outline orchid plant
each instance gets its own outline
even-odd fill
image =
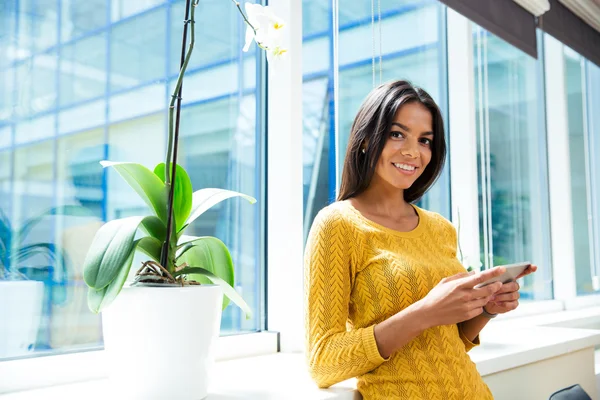
[[[283,58],[287,55],[287,49],[284,45],[284,22],[274,14],[271,7],[250,3],[245,3],[246,16],[241,9],[240,3],[232,0],[235,4],[248,26],[246,30],[244,52],[248,51],[253,41],[255,41],[258,47],[266,51],[268,61],[271,62]]]
[[[198,237],[185,235],[186,229],[207,210],[219,202],[234,197],[241,197],[253,204],[256,200],[244,194],[222,189],[203,189],[193,192],[191,181],[185,169],[176,163],[179,121],[173,121],[176,107],[179,115],[182,82],[195,42],[195,10],[199,0],[188,1],[184,31],[185,39],[188,25],[191,30],[190,43],[182,63],[169,108],[168,146],[165,162],[157,164],[152,171],[139,163],[102,161],[101,166],[114,168],[149,207],[153,215],[128,217],[107,222],[97,231],[84,263],[84,280],[88,287],[88,306],[96,314],[113,302],[122,289],[129,276],[134,254],[140,251],[151,259],[144,262],[134,276],[132,285],[191,285],[211,283],[220,285],[224,293],[223,309],[231,300],[243,310],[247,318],[251,318],[251,310],[234,288],[234,268],[229,250],[223,242],[213,237]],[[249,3],[245,4],[246,14],[242,11],[239,3],[233,1],[248,26],[244,51],[248,50],[253,40],[266,52],[268,61],[281,58],[287,51],[283,46],[284,23],[267,7]]]

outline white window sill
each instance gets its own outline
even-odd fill
[[[33,389],[92,381],[105,378],[107,374],[105,360],[105,354],[103,350],[96,350],[60,355],[41,356],[0,362],[0,397],[4,393],[16,392],[25,390],[33,392]],[[217,342],[216,355],[217,361],[224,361],[242,357],[255,357],[261,355],[278,353],[278,333],[272,332],[260,332],[258,333],[246,333],[220,337]]]
[[[279,353],[217,362],[208,398],[221,400],[242,398],[247,400],[260,399],[328,399],[355,400],[360,398],[355,389],[355,380],[351,379],[321,391],[311,380],[306,367],[304,355],[295,353]],[[489,375],[588,348],[592,348],[600,344],[600,331],[589,329],[579,329],[543,326],[527,326],[519,318],[491,323],[482,334],[482,345],[469,353],[483,377]],[[4,396],[2,400],[21,400],[34,398],[89,399],[106,399],[110,394],[106,378],[98,380],[13,393]],[[545,316],[544,325],[555,323],[563,323],[571,317],[578,321],[582,315],[563,312]],[[586,318],[593,314],[600,318],[600,309],[588,309]]]

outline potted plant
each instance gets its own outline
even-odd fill
[[[195,43],[195,9],[199,0],[187,0],[182,49],[182,63],[169,108],[168,143],[165,162],[157,165],[151,170],[142,165],[129,162],[101,162],[102,166],[114,168],[149,207],[152,215],[128,217],[107,222],[97,232],[84,262],[84,280],[88,287],[88,306],[94,313],[102,312],[103,331],[110,380],[119,397],[147,399],[203,398],[207,395],[208,375],[214,359],[214,344],[218,336],[222,309],[231,301],[243,310],[248,319],[252,311],[234,288],[234,271],[231,256],[224,243],[213,237],[194,237],[185,235],[186,228],[212,206],[226,199],[239,196],[254,204],[255,198],[224,189],[203,189],[193,192],[191,181],[185,169],[177,164],[178,131],[182,81]],[[248,26],[245,51],[253,40],[268,53],[268,59],[272,60],[286,54],[281,44],[281,23],[267,7],[247,3],[245,15],[238,2],[234,3]],[[150,258],[135,273],[130,274],[133,257],[138,250]],[[185,50],[188,26],[191,32],[189,48]]]
[[[68,278],[67,271],[67,260],[64,252],[58,245],[48,242],[32,242],[28,241],[31,232],[41,221],[50,216],[62,214],[69,215],[87,215],[86,210],[76,206],[64,206],[51,209],[26,221],[19,229],[15,228],[6,214],[0,209],[0,306],[0,352],[0,359],[22,356],[35,349],[44,304],[61,304],[65,297],[65,284]],[[47,263],[38,264],[45,259]],[[10,308],[5,306],[11,304]]]

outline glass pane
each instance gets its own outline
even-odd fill
[[[58,5],[56,0],[9,0],[8,3],[13,3],[18,11],[18,40],[20,49],[24,52],[23,56],[28,56],[34,53],[42,51],[55,45],[58,41]]]
[[[105,188],[103,178],[103,170],[98,161],[105,159],[104,128],[62,138],[57,141],[57,159],[55,189],[57,203],[61,206],[72,206],[84,208],[88,216],[58,216],[55,223],[56,242],[64,252],[68,261],[64,273],[63,298],[51,308],[51,340],[49,344],[51,349],[73,349],[97,347],[102,346],[101,325],[100,316],[90,312],[87,307],[87,287],[83,281],[81,267],[94,236],[104,221],[104,206]]]
[[[600,276],[600,113],[597,111],[600,106],[600,67],[587,60],[587,106],[588,128],[589,145],[588,152],[590,159],[590,164],[589,169],[591,176],[592,197],[591,195],[592,213],[593,235],[594,240],[592,248],[594,252],[594,276]]]
[[[330,146],[329,121],[329,105],[331,97],[328,85],[328,79],[322,78],[313,80],[303,83],[303,194],[304,216],[304,234],[307,235],[310,227],[317,213],[330,202],[329,195],[330,162],[329,157]]]
[[[411,3],[413,7],[405,7],[394,2],[388,2],[385,9],[382,2],[382,10],[384,17],[381,24],[382,46],[382,82],[400,79],[404,79],[424,88],[439,105],[443,115],[447,119],[446,89],[445,78],[446,74],[444,14],[444,6],[424,0]],[[372,58],[375,51],[375,85],[380,83],[379,64],[379,44],[373,45],[371,20],[356,19],[354,24],[340,27],[339,40],[340,45],[339,100],[339,135],[337,150],[340,162],[337,173],[340,174],[353,120],[363,100],[373,87],[373,73]],[[440,213],[446,217],[450,218],[449,186],[448,169],[445,168],[442,176],[418,204],[423,207]],[[357,2],[348,0],[342,0],[340,6],[340,11],[355,8],[359,10],[370,9],[370,2],[365,0]],[[377,42],[379,37],[379,24],[375,28]],[[355,18],[360,18],[363,12],[358,10]],[[392,37],[398,40],[385,40]]]
[[[0,66],[0,84],[2,88],[0,92],[0,123],[8,120],[13,117],[14,107],[15,102],[14,100],[17,95],[15,81],[15,69],[3,66]]]
[[[17,60],[18,47],[16,29],[16,24],[17,20],[16,15],[16,1],[2,1],[0,4],[0,67],[4,68],[16,60]]]
[[[374,17],[377,21],[380,14],[378,4],[380,4],[382,17],[386,17],[392,14],[398,14],[403,13],[412,9],[419,8],[422,4],[431,3],[431,1],[397,0],[379,0],[373,3],[370,1],[362,1],[340,0],[340,12],[339,17],[340,25],[351,25],[359,23],[370,23],[374,10]]]
[[[255,197],[259,195],[262,184],[257,174],[255,122],[256,103],[254,94],[241,97],[234,95],[222,100],[216,100],[191,106],[182,110],[182,121],[181,130],[182,140],[179,155],[179,163],[183,165],[189,173],[194,189],[211,188],[224,188],[244,193]],[[202,215],[190,228],[188,234],[196,236],[214,236],[220,238],[230,249],[236,273],[236,285],[252,309],[259,310],[263,284],[260,278],[260,265],[258,251],[261,239],[256,234],[259,230],[259,207],[243,201],[233,199],[218,204]],[[224,312],[222,320],[222,332],[251,331],[256,330],[260,325],[259,313],[251,320],[246,320],[238,307],[228,307]]]
[[[48,212],[54,203],[53,166],[55,162],[55,155],[51,141],[39,144],[17,148],[14,153],[14,175],[12,185],[12,209],[8,217],[9,231],[11,236],[9,253],[12,257],[8,260],[11,270],[26,276],[31,280],[41,282],[31,293],[26,291],[20,294],[24,298],[10,299],[11,303],[19,303],[23,314],[19,317],[23,322],[31,314],[37,321],[37,329],[21,329],[22,334],[33,334],[26,343],[22,343],[23,347],[10,347],[13,342],[8,340],[9,348],[0,348],[0,357],[19,356],[31,348],[42,349],[50,349],[51,333],[51,308],[65,300],[61,285],[64,265],[54,261],[52,247],[55,243],[54,226],[55,218],[48,217],[33,225],[28,234],[17,237],[16,233],[32,220]],[[37,300],[34,307],[26,308],[33,298]],[[12,331],[18,331],[18,327]]]
[[[132,19],[128,19],[114,25],[110,35],[111,62],[110,85],[112,92],[148,83],[153,81],[164,80],[166,71],[165,67],[166,45],[166,23],[167,15],[165,6]]]
[[[565,63],[565,74],[569,138],[571,194],[574,242],[574,248],[577,289],[577,294],[585,294],[594,292],[591,276],[592,261],[590,243],[591,238],[589,228],[588,216],[591,210],[588,195],[590,195],[588,184],[589,172],[587,164],[587,148],[585,127],[584,78],[584,59],[580,55],[565,47],[564,57]]]
[[[53,51],[46,53],[40,54],[32,58],[27,59],[22,63],[17,66],[16,87],[15,110],[18,116],[25,117],[49,110],[56,107],[57,99],[57,83],[56,76],[58,61],[57,52]]]
[[[111,7],[111,20],[114,22],[124,18],[129,17],[155,7],[164,3],[164,0],[138,0],[134,1],[128,0],[108,0],[108,2]],[[107,3],[107,0],[103,0],[103,2]]]
[[[317,213],[330,202],[335,186],[335,147],[331,144],[333,116],[333,84],[331,66],[331,36],[330,32],[331,22],[331,2],[325,2],[317,0],[303,0],[303,69],[304,79],[302,96],[303,102],[303,192],[304,220],[304,232],[305,238]]]
[[[304,37],[311,37],[318,34],[327,35],[329,27],[332,22],[331,19],[332,17],[330,12],[331,8],[331,2],[329,2],[318,0],[303,0],[302,10],[303,12],[303,33]]]
[[[88,0],[84,1],[68,0],[61,1],[61,38],[62,42],[67,42],[73,39],[107,26],[108,20],[108,5],[107,0]]]
[[[544,118],[543,87],[540,80],[540,65],[536,60],[479,27],[474,27],[474,43],[476,111],[478,143],[480,230],[482,261],[486,267],[523,261],[532,261],[540,267],[538,272],[525,278],[522,284],[521,295],[523,299],[552,299],[549,230],[549,211]]]
[[[92,349],[103,346],[101,318],[89,311],[81,267],[95,233],[106,220],[149,213],[148,207],[115,171],[102,169],[100,160],[138,162],[150,168],[164,161],[171,79],[167,79],[167,66],[179,64],[179,55],[167,59],[167,46],[181,42],[181,24],[171,26],[170,19],[181,21],[185,16],[173,14],[171,1],[75,0],[13,0],[0,3],[0,285],[16,286],[15,279],[25,275],[32,281],[29,289],[3,290],[9,286],[0,286],[0,304],[16,304],[11,309],[18,318],[9,319],[0,305],[0,359]],[[240,52],[244,28],[231,2],[209,2],[209,9],[221,9],[223,21],[207,17],[196,27],[219,34],[220,43],[210,55],[197,45],[196,58],[211,68],[191,70],[185,81],[180,135],[179,162],[188,168],[195,190],[208,187],[232,189],[254,196],[259,201],[254,206],[240,199],[227,200],[207,212],[190,227],[190,235],[214,235],[228,245],[237,273],[236,286],[254,311],[255,318],[247,322],[235,304],[223,312],[222,334],[262,330],[264,326],[263,235],[261,212],[264,202],[261,158],[263,134],[257,130],[256,117],[264,113],[263,99],[258,98],[257,75],[256,54]],[[31,23],[23,25],[45,3],[50,11],[36,14],[49,25],[52,10],[61,12],[61,40],[41,52]],[[15,239],[17,230],[39,216],[44,215],[21,240]],[[47,211],[71,206],[69,215]],[[133,259],[136,266],[148,258],[140,254]],[[11,253],[15,256],[9,266],[6,261]],[[86,216],[72,215],[74,209]]]
[[[188,72],[198,67],[216,63],[225,65],[233,58],[237,58],[240,54],[244,45],[240,37],[230,33],[242,30],[246,30],[238,10],[231,1],[201,1],[198,5],[196,11],[196,45],[194,53],[188,64]],[[170,21],[173,33],[170,37],[169,71],[170,75],[177,75],[180,69],[181,50],[183,27],[183,18],[185,7],[185,0],[175,0],[171,6]],[[247,57],[251,57],[256,45],[252,44],[248,52],[242,54]],[[245,2],[240,2],[243,10]],[[219,21],[216,25],[213,21]]]
[[[82,39],[63,47],[61,51],[60,86],[60,105],[64,106],[99,97],[105,94],[107,87],[107,33],[99,33],[99,34]]]

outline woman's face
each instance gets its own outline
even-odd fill
[[[394,188],[404,190],[410,188],[417,179],[423,172],[431,160],[433,140],[433,124],[431,112],[421,103],[416,102],[402,105],[395,115],[385,145],[376,166],[374,180],[388,185]]]

